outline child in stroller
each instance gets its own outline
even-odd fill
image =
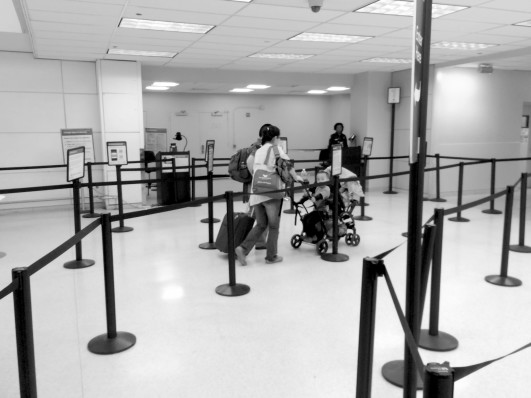
[[[303,226],[303,230],[301,234],[292,235],[291,242],[292,247],[297,248],[304,242],[316,245],[316,250],[318,254],[326,253],[328,249],[328,244],[327,240],[333,240],[333,225],[332,214],[330,211],[330,187],[327,185],[321,185],[312,190],[308,190],[296,204],[296,211],[299,215]],[[359,237],[355,232],[355,228],[352,233],[348,231],[349,227],[354,229],[354,223],[351,216],[354,205],[347,207],[346,211],[340,211],[340,216],[338,220],[338,237],[344,237],[348,245],[357,245],[359,242]],[[325,170],[319,170],[316,175],[316,183],[323,183],[329,181],[329,173]],[[312,212],[308,210],[304,203],[310,200],[315,208]],[[305,208],[306,214],[301,214],[301,208]]]

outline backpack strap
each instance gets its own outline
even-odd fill
[[[275,157],[278,152],[278,148],[275,146],[273,146],[269,148],[265,158],[264,165],[268,166],[268,163],[270,155],[272,149],[276,150]]]

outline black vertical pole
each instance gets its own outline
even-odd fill
[[[208,218],[201,219],[200,222],[205,223],[209,223],[209,225],[213,223],[216,223],[220,221],[219,219],[213,217],[213,202],[211,199],[208,203]],[[208,197],[211,198],[213,197],[213,172],[208,170],[207,175],[207,185]]]
[[[512,287],[519,286],[523,283],[519,279],[508,276],[508,267],[509,245],[511,230],[512,214],[514,190],[513,186],[507,186],[507,190],[505,212],[503,235],[502,242],[502,249],[501,270],[500,275],[490,275],[484,278],[486,281],[493,284],[508,287]]]
[[[424,229],[421,252],[421,292],[420,307],[419,311],[420,313],[420,317],[419,324],[423,323],[422,322],[422,317],[424,310],[425,299],[427,291],[427,287],[433,253],[434,240],[436,236],[436,230],[435,226],[431,225],[426,225]]]
[[[196,162],[195,158],[192,157],[192,177],[191,196],[191,200],[195,200],[196,199],[195,194],[195,179],[196,175],[195,170],[195,162]]]
[[[397,194],[397,192],[392,190],[393,180],[393,168],[394,158],[393,160],[394,154],[394,143],[395,127],[394,129],[395,121],[395,103],[393,103],[391,110],[391,129],[390,146],[390,150],[389,173],[389,181],[388,190],[382,193],[387,194]]]
[[[89,197],[89,213],[83,215],[82,217],[85,218],[96,218],[100,216],[100,214],[98,214],[94,213],[94,203],[93,186],[92,167],[92,163],[88,161],[87,165],[88,183],[87,189],[88,187]]]
[[[234,221],[233,192],[228,190],[225,194],[227,209],[226,219],[227,219],[228,249],[229,275],[229,284],[220,285],[216,289],[216,293],[223,296],[240,296],[249,293],[250,287],[246,285],[236,283],[235,258]]]
[[[459,166],[459,171],[458,190],[458,194],[457,205],[459,209],[462,205],[463,185],[464,163],[460,161]],[[457,212],[457,216],[455,217],[449,218],[450,221],[459,222],[466,222],[470,221],[469,219],[462,217],[461,216],[461,211],[460,208]]]
[[[173,187],[173,191],[174,199],[173,203],[177,203],[178,201],[177,179],[176,172],[176,168],[175,159],[173,156],[171,159],[172,175]]]
[[[434,351],[449,351],[457,348],[458,342],[456,338],[447,333],[438,330],[439,318],[440,296],[441,273],[443,236],[444,214],[444,209],[434,209],[434,222],[436,229],[433,251],[430,304],[429,330],[421,330],[419,340],[419,346],[426,349]]]
[[[296,211],[293,204],[294,192],[294,180],[292,180],[290,184],[289,196],[290,198],[290,208],[283,211],[283,213],[288,214],[295,214],[296,212]]]
[[[432,199],[433,202],[446,202],[446,199],[441,198],[440,195],[440,154],[436,153],[438,154],[435,154],[436,162],[436,198]]]
[[[448,361],[442,364],[432,363],[428,363],[425,368],[424,379],[424,385],[423,398],[453,398],[454,386],[454,370],[450,367]]]
[[[490,189],[490,195],[494,195],[495,191],[496,169],[496,160],[495,158],[491,158],[491,168]],[[490,199],[490,208],[482,211],[483,213],[490,214],[501,214],[502,212],[498,210],[494,209],[494,199]]]
[[[30,282],[30,275],[26,266],[12,269],[12,279],[15,285],[13,296],[15,321],[17,350],[19,380],[20,396],[23,398],[37,398],[37,392],[35,360],[32,319],[32,312]]]
[[[335,262],[341,262],[346,261],[350,258],[344,254],[338,253],[338,228],[339,208],[338,204],[339,200],[339,175],[334,175],[334,185],[333,208],[333,237],[332,241],[333,247],[332,253],[322,253],[321,258],[326,261]]]
[[[128,232],[134,229],[131,227],[124,226],[123,211],[123,204],[121,174],[121,165],[116,165],[117,192],[118,200],[119,222],[119,227],[112,228],[112,232]]]
[[[209,238],[208,242],[203,243],[199,244],[199,248],[210,250],[212,250],[216,248],[214,241],[213,223],[220,220],[213,218],[213,205],[212,196],[213,185],[212,180],[213,180],[211,171],[208,171],[208,181],[207,179],[208,187],[208,196],[210,199],[208,203],[208,218],[201,220],[201,222],[208,222],[209,228]]]
[[[126,332],[117,332],[116,321],[115,289],[114,286],[114,270],[110,214],[101,214],[102,243],[103,253],[104,279],[106,312],[107,333],[93,338],[88,344],[88,350],[93,353],[104,355],[121,352],[133,346],[136,342],[136,337],[130,333]]]
[[[519,241],[518,245],[510,245],[509,249],[516,252],[529,253],[531,252],[531,247],[525,245],[525,232],[526,210],[527,183],[528,173],[522,173],[521,177],[520,208],[519,231]]]
[[[364,258],[363,263],[361,294],[359,332],[357,375],[356,394],[356,398],[371,398],[373,360],[375,325],[377,289],[377,278],[382,275],[384,263],[382,259],[368,258]]]

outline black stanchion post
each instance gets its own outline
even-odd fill
[[[371,398],[374,340],[376,306],[377,292],[377,278],[383,275],[384,260],[366,257],[363,261],[362,283],[361,290],[360,317],[357,374],[356,398]]]
[[[208,203],[208,218],[200,219],[201,223],[216,223],[220,221],[219,219],[213,217],[213,202],[211,199]],[[208,170],[207,175],[207,182],[208,198],[212,199],[213,193],[213,172]]]
[[[195,194],[195,176],[196,178],[195,167],[196,159],[192,157],[191,161],[192,161],[192,176],[191,195],[191,199],[192,201],[196,199]]]
[[[490,194],[494,196],[495,190],[496,168],[496,159],[492,158],[491,159],[491,173],[490,190]],[[502,212],[498,210],[494,209],[494,199],[490,199],[490,208],[482,211],[483,213],[490,214],[501,214]]]
[[[63,266],[68,269],[76,269],[88,267],[94,265],[96,261],[89,259],[82,259],[82,243],[81,241],[75,244],[76,259],[71,261],[66,262]],[[80,198],[79,199],[80,182],[78,178],[73,181],[73,196],[74,218],[74,225],[76,235],[81,229],[81,219],[79,202]]]
[[[440,154],[436,153],[438,154],[435,154],[436,162],[436,198],[435,198],[430,201],[437,202],[446,202],[446,199],[441,198],[440,195]]]
[[[128,232],[134,229],[131,227],[124,226],[123,211],[122,187],[121,178],[121,165],[116,165],[117,192],[118,200],[119,222],[119,226],[112,229],[112,232],[122,233],[123,232]]]
[[[366,178],[368,174],[368,166],[369,156],[364,154],[363,158],[364,160],[362,170],[362,177],[361,181],[363,191],[366,193],[368,192],[368,187],[367,178]],[[365,201],[364,197],[362,202],[361,200],[360,202],[360,206],[365,207],[365,206],[369,206],[369,203]]]
[[[464,162],[460,162],[459,165],[459,170],[458,191],[458,196],[457,205],[459,209],[462,205],[463,185],[464,164]],[[470,221],[470,220],[461,216],[461,210],[458,210],[457,215],[456,217],[449,218],[450,221],[459,222],[466,222]]]
[[[429,330],[420,330],[419,346],[428,350],[437,351],[449,351],[457,348],[458,342],[456,338],[447,333],[438,330],[439,318],[440,296],[441,273],[444,219],[444,209],[434,209],[434,222],[436,229],[433,251],[431,286],[430,307]]]
[[[31,294],[30,283],[30,275],[27,267],[12,268],[12,279],[15,285],[13,293],[14,310],[16,335],[19,381],[20,397],[27,398],[37,398],[37,392],[36,376],[32,316]]]
[[[395,131],[394,127],[395,121],[395,104],[393,102],[391,112],[391,127],[390,148],[389,171],[389,179],[388,190],[382,193],[387,194],[397,194],[397,192],[392,190],[393,172],[393,166],[394,158],[393,160],[394,152],[394,139]]]
[[[214,241],[213,223],[218,219],[213,219],[213,206],[211,186],[211,180],[212,182],[211,176],[212,172],[208,172],[209,176],[208,193],[208,197],[211,199],[208,203],[208,218],[203,220],[205,220],[209,223],[209,238],[208,242],[202,243],[199,246],[199,248],[210,250],[216,249]]]
[[[527,183],[528,173],[522,173],[521,178],[521,184],[520,207],[519,232],[519,243],[516,245],[510,245],[509,248],[512,251],[524,253],[531,253],[531,247],[525,245],[525,231],[526,209]]]
[[[453,398],[454,386],[454,370],[450,367],[448,361],[442,364],[434,363],[428,363],[425,368],[424,377],[424,385],[423,398]]]
[[[102,214],[101,219],[102,238],[105,294],[106,310],[107,332],[92,339],[88,344],[88,350],[95,354],[107,355],[121,352],[126,350],[133,346],[136,342],[136,338],[133,334],[126,332],[117,332],[116,321],[115,295],[114,284],[113,258],[112,239],[110,214]]]
[[[507,190],[505,212],[503,235],[502,242],[502,251],[501,270],[500,275],[490,275],[484,278],[488,282],[496,285],[508,287],[514,287],[519,286],[523,283],[519,279],[508,276],[508,265],[509,247],[511,228],[514,188],[511,186],[507,186]]]
[[[229,275],[229,284],[220,285],[216,289],[216,293],[223,296],[240,296],[249,293],[250,287],[244,284],[236,284],[235,257],[234,224],[233,196],[233,192],[228,190],[225,194],[227,207],[227,215],[228,249]]]
[[[293,201],[294,195],[294,180],[292,180],[290,184],[289,201],[290,199],[290,208],[283,211],[283,213],[288,214],[295,214],[296,212],[296,211],[293,204],[294,200]]]
[[[96,213],[94,213],[94,199],[93,190],[92,169],[92,163],[88,161],[87,165],[88,183],[87,189],[88,187],[89,199],[89,213],[83,215],[82,217],[85,218],[95,218],[100,217],[100,214]]]
[[[372,220],[372,217],[368,216],[365,215],[365,199],[366,198],[362,197],[360,199],[360,215],[358,216],[353,217],[354,220],[364,221],[368,221]]]
[[[339,176],[335,174],[334,179],[334,187],[333,210],[333,253],[322,253],[321,258],[326,261],[333,262],[341,262],[346,261],[350,258],[344,254],[338,253],[338,223],[339,213],[338,209],[339,193]]]

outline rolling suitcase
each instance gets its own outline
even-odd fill
[[[251,217],[246,213],[242,213],[234,212],[234,235],[235,247],[237,247],[246,237],[252,228],[254,224],[255,219]],[[215,242],[215,247],[222,252],[228,253],[228,243],[227,220],[227,215],[224,217],[217,236]]]

